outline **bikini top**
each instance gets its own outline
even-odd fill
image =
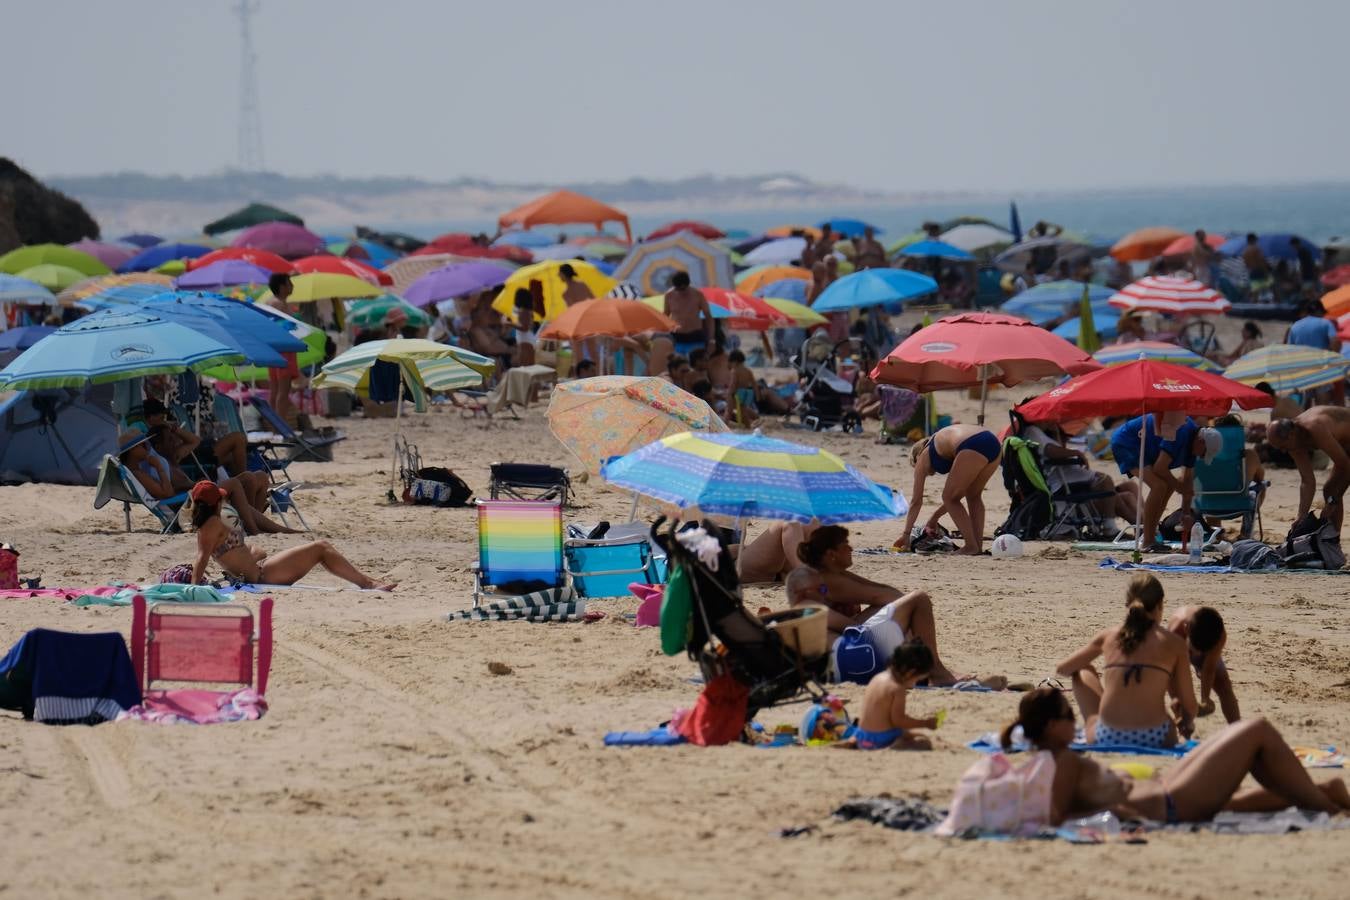
[[[1132,675],[1137,683],[1142,683],[1142,672],[1144,668],[1149,668],[1164,672],[1170,680],[1173,671],[1157,665],[1145,663],[1119,663],[1105,665],[1103,669],[1118,668],[1126,669],[1123,679],[1123,684],[1128,687]]]

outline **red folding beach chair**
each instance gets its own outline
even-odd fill
[[[171,682],[218,687],[251,688],[260,696],[265,695],[272,654],[272,597],[261,600],[256,633],[253,613],[247,607],[235,604],[210,606],[178,603],[157,603],[148,608],[142,596],[133,599],[133,619],[131,637],[132,662],[139,684],[148,696],[158,683]]]

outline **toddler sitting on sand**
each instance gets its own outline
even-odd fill
[[[1186,640],[1190,661],[1200,681],[1200,699],[1198,716],[1207,716],[1215,711],[1215,703],[1211,693],[1217,694],[1225,719],[1230,724],[1240,719],[1240,710],[1229,674],[1222,658],[1222,653],[1226,646],[1226,633],[1224,621],[1216,609],[1206,606],[1186,606],[1174,613],[1168,622],[1168,630]]]
[[[939,725],[936,717],[921,719],[911,717],[906,712],[907,694],[917,683],[927,677],[933,665],[933,654],[923,642],[911,639],[895,649],[888,667],[872,677],[864,693],[862,714],[852,735],[837,746],[863,750],[898,749],[928,750],[933,746],[927,737],[911,733],[915,728],[934,729]]]

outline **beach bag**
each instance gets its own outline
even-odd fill
[[[1011,511],[1006,521],[996,529],[995,535],[1010,534],[1021,540],[1036,540],[1051,523],[1052,506],[1050,497],[1043,492],[1035,491]]]
[[[1000,751],[979,759],[967,769],[957,787],[948,816],[936,829],[937,834],[947,836],[960,835],[970,831],[1005,834],[1032,833],[1049,824],[1052,788],[1055,770],[1054,756],[1048,751],[1038,751],[1021,766],[1014,766],[1009,757]]]
[[[452,471],[444,467],[435,466],[418,469],[405,492],[405,500],[416,505],[432,505],[440,507],[463,507],[469,505],[473,495],[472,489]]]
[[[841,637],[834,642],[831,663],[832,680],[839,682],[850,682],[862,685],[866,685],[876,673],[886,666],[889,661],[881,659],[866,630],[855,625],[844,629]]]
[[[178,564],[168,568],[162,572],[159,579],[159,583],[164,584],[191,584],[193,575],[193,566],[188,564]]]
[[[1276,550],[1263,542],[1251,539],[1244,539],[1234,543],[1228,562],[1229,566],[1235,569],[1251,571],[1262,571],[1278,569],[1284,567],[1284,561]]]
[[[673,656],[685,651],[690,639],[690,628],[692,620],[692,591],[686,566],[675,563],[671,568],[664,592],[659,617],[661,646],[664,655]]]
[[[1286,566],[1335,570],[1342,568],[1347,561],[1339,541],[1339,534],[1332,523],[1321,518],[1311,511],[1295,523],[1286,540],[1281,546],[1279,552]]]
[[[17,590],[20,586],[17,569],[19,554],[17,550],[7,543],[0,543],[0,590]]]
[[[708,682],[691,711],[678,723],[678,732],[691,743],[700,746],[711,746],[727,744],[739,737],[744,729],[748,704],[749,688],[727,672]]]

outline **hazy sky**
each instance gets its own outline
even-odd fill
[[[1170,184],[1307,181],[1350,178],[1350,93],[1342,76],[1350,9],[1346,0],[1182,0],[797,1],[793,0],[554,0],[322,2],[318,0],[264,0],[253,20],[266,169],[294,174],[469,176],[540,182],[793,171],[816,179],[884,189],[1074,188]],[[187,175],[236,164],[240,41],[231,0],[5,0],[5,68],[23,87],[6,95],[0,149],[41,176],[130,170]]]

